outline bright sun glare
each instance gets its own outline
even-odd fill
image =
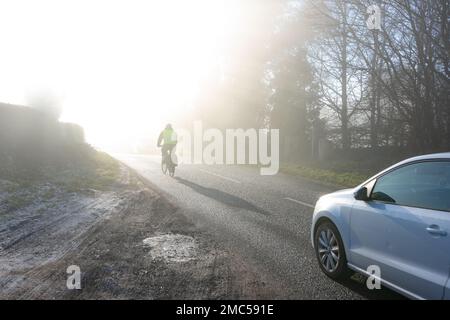
[[[25,97],[32,90],[49,89],[62,98],[64,108],[61,120],[78,123],[84,127],[88,142],[105,149],[126,144],[138,144],[159,131],[164,123],[189,110],[201,80],[220,63],[220,49],[233,26],[233,11],[229,1],[223,0],[130,1],[92,0],[65,1],[1,0],[0,5],[0,41],[2,49],[0,55],[0,102],[26,103]]]

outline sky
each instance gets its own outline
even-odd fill
[[[228,0],[148,0],[144,1],[130,0],[123,1],[107,0],[54,0],[0,0],[0,102],[27,104],[26,97],[36,92],[45,91],[57,96],[63,104],[62,121],[78,123],[84,127],[87,141],[97,147],[107,150],[119,145],[125,145],[136,148],[147,139],[152,140],[166,122],[190,110],[201,81],[220,64],[220,52],[236,25],[236,2]]]

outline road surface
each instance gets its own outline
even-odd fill
[[[174,178],[161,174],[160,157],[152,156],[115,154],[116,158],[135,170],[159,189],[167,197],[176,204],[185,215],[212,234],[230,250],[234,250],[264,271],[274,276],[286,289],[284,296],[273,298],[292,299],[399,299],[399,295],[385,288],[378,290],[368,290],[365,285],[365,278],[356,276],[342,283],[334,282],[322,274],[317,264],[310,240],[310,227],[314,204],[320,195],[335,191],[331,188],[281,173],[275,176],[261,176],[256,167],[237,166],[179,165]]]

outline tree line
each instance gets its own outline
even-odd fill
[[[448,151],[450,144],[450,75],[449,0],[307,0],[289,1],[273,0],[265,2],[249,0],[243,9],[242,24],[233,46],[223,52],[220,68],[204,83],[207,88],[197,101],[197,115],[212,127],[263,127],[280,129],[281,145],[288,160],[308,155],[318,141],[328,141],[341,150],[372,149],[388,148],[416,153]],[[379,29],[374,20],[378,17],[375,9],[379,9]]]

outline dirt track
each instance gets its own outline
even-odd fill
[[[273,280],[269,279],[242,261],[246,260],[227,251],[214,241],[212,236],[199,229],[178,212],[177,208],[124,169],[124,181],[111,192],[90,192],[76,196],[70,201],[66,197],[70,195],[58,194],[51,204],[56,210],[40,210],[39,215],[32,208],[10,213],[21,217],[20,221],[7,216],[0,216],[0,244],[3,249],[0,253],[0,298],[7,299],[223,299],[255,298],[262,299],[277,296],[278,287]],[[81,290],[69,290],[66,286],[67,275],[66,270],[69,265],[78,265],[81,270]],[[143,240],[155,237],[158,247],[147,246]],[[13,240],[15,234],[23,235]],[[84,206],[72,205],[82,202]],[[57,205],[58,196],[62,204]]]

